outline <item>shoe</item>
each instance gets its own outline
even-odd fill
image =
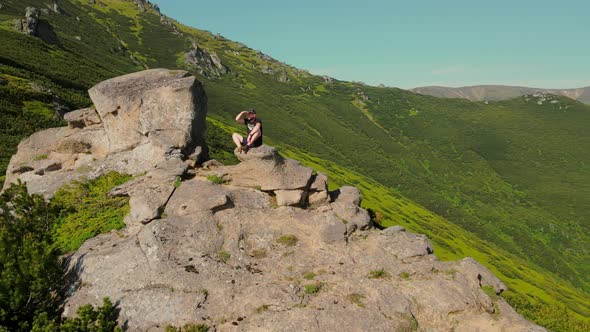
[[[238,147],[237,148],[237,152],[240,153],[242,152],[243,148],[244,147],[240,146]]]
[[[247,154],[250,148],[248,145],[246,145],[242,147],[242,151],[246,154]]]

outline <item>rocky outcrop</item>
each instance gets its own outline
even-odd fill
[[[155,3],[149,2],[148,0],[148,4],[150,7],[151,8],[159,14],[160,14],[161,10],[160,12],[160,7]]]
[[[171,28],[173,34],[180,35],[182,34],[177,25],[171,19],[164,15],[161,15],[160,13],[160,23]]]
[[[99,83],[88,91],[95,107],[70,112],[64,116],[69,127],[54,128],[35,133],[20,143],[16,154],[12,157],[7,169],[5,187],[18,180],[26,182],[29,192],[51,197],[64,183],[74,180],[92,179],[111,171],[141,176],[114,191],[114,195],[130,195],[131,212],[125,221],[129,225],[148,222],[162,214],[163,207],[174,190],[177,177],[183,175],[190,163],[195,163],[188,157],[198,155],[204,143],[205,119],[207,111],[207,99],[202,85],[185,71],[173,71],[162,69],[153,69],[119,77]]]
[[[72,256],[72,268],[78,269],[79,278],[66,304],[66,315],[72,315],[81,304],[89,303],[98,304],[105,295],[120,304],[121,317],[131,331],[162,331],[166,326],[202,323],[218,331],[366,331],[370,330],[397,331],[413,330],[460,331],[545,331],[520,317],[501,297],[490,297],[485,287],[499,293],[507,288],[490,271],[470,258],[455,262],[439,262],[433,254],[432,246],[425,236],[413,234],[398,226],[380,230],[356,226],[356,214],[364,215],[358,189],[345,186],[331,193],[324,205],[302,209],[301,192],[325,193],[327,177],[322,174],[312,175],[311,170],[281,157],[273,147],[263,146],[251,150],[248,154],[236,153],[242,161],[239,165],[225,166],[212,162],[197,170],[196,177],[182,182],[169,198],[162,218],[142,226],[102,235],[88,241]],[[294,206],[276,206],[282,192],[288,194],[281,199],[292,200]],[[214,184],[219,176],[227,183]],[[344,216],[342,211],[356,211]]]
[[[130,331],[164,331],[167,326],[202,323],[218,331],[410,331],[545,331],[519,316],[499,295],[507,287],[488,270],[471,258],[453,262],[441,262],[433,254],[433,246],[425,236],[411,233],[398,225],[382,230],[373,228],[368,212],[362,208],[361,191],[348,185],[329,192],[327,176],[280,155],[275,148],[263,145],[246,153],[234,151],[241,163],[227,166],[211,160],[189,171],[201,149],[191,147],[202,142],[206,111],[206,97],[200,84],[185,72],[159,69],[131,74],[100,83],[89,91],[96,107],[76,111],[65,116],[70,126],[35,133],[21,143],[8,168],[7,183],[20,179],[26,181],[29,191],[50,196],[57,188],[71,180],[92,178],[112,170],[135,175],[130,181],[113,189],[109,195],[130,197],[130,212],[125,218],[126,228],[89,239],[70,258],[70,269],[76,280],[70,287],[64,314],[71,317],[84,303],[99,304],[107,296],[120,308],[119,322]]]
[[[279,75],[280,76],[276,79],[280,82],[289,82],[290,80],[290,79],[286,70],[283,69]]]
[[[134,2],[138,7],[141,13],[142,12],[146,12],[147,10],[147,0],[134,0]]]
[[[24,18],[18,21],[16,25],[17,30],[25,34],[32,36],[38,36],[39,18],[42,12],[38,8],[32,7],[27,7]]]
[[[229,72],[229,70],[221,61],[218,55],[214,52],[209,53],[204,49],[196,44],[193,44],[193,49],[185,54],[185,64],[190,67],[195,69],[202,75],[208,78],[218,78]]]

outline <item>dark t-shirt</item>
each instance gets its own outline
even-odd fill
[[[246,126],[248,135],[253,130],[257,123],[260,123],[260,137],[254,142],[253,146],[258,146],[262,145],[263,128],[261,119],[256,118],[252,120],[244,119],[244,123]]]

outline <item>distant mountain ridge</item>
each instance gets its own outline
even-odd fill
[[[473,101],[480,101],[487,100],[494,101],[510,99],[524,95],[540,92],[564,96],[581,102],[586,104],[590,104],[590,86],[586,87],[570,89],[551,89],[535,88],[515,86],[493,85],[478,85],[474,86],[468,86],[455,88],[451,87],[435,86],[427,86],[410,89],[410,91],[421,94],[444,98],[456,98],[467,99]]]

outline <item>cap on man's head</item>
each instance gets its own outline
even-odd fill
[[[247,112],[251,114],[256,114],[256,113],[255,109],[251,109]]]

